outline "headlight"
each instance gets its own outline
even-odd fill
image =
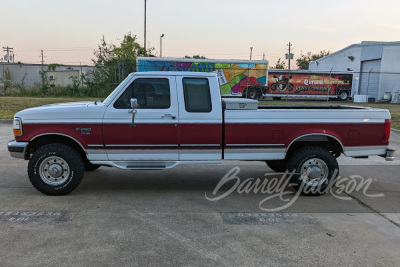
[[[13,132],[15,136],[22,136],[23,132],[22,131],[22,120],[19,118],[14,118],[13,127]]]

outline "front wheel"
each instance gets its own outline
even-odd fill
[[[304,195],[315,196],[324,194],[331,188],[337,177],[339,172],[339,167],[336,158],[327,149],[317,146],[311,146],[307,147],[304,147],[293,153],[293,154],[288,161],[287,167],[291,175],[294,172],[291,178],[291,183],[296,190],[301,190]]]
[[[30,181],[35,188],[42,193],[48,195],[64,195],[69,193],[78,187],[82,180],[84,175],[84,163],[80,155],[70,146],[62,144],[55,143],[51,144],[45,145],[37,149],[29,161],[28,168],[28,174]]]

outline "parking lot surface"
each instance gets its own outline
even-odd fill
[[[215,199],[234,187],[233,183],[227,184],[220,190],[215,189],[222,178],[234,168],[240,167],[238,175],[242,184],[247,178],[262,179],[279,175],[272,172],[264,162],[224,162],[220,165],[180,165],[173,169],[158,171],[127,171],[105,167],[92,172],[87,172],[81,185],[69,195],[54,197],[42,195],[32,187],[27,176],[27,161],[11,158],[7,150],[7,142],[13,139],[11,125],[0,123],[0,266],[101,266],[105,265],[134,266],[317,266],[325,265],[364,266],[398,266],[400,261],[400,182],[399,167],[400,135],[392,132],[391,145],[399,151],[394,162],[386,162],[378,156],[363,160],[340,157],[340,180],[345,182],[353,179],[358,187],[353,189],[348,183],[345,192],[340,192],[340,184],[331,193],[318,197],[294,196],[289,189],[283,189],[286,194],[244,192],[237,188],[223,198]]]

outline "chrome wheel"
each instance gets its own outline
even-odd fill
[[[303,163],[300,169],[300,179],[308,186],[317,186],[324,183],[327,179],[329,174],[329,169],[327,164],[322,160],[318,158],[312,158],[307,160],[307,161]]]
[[[39,168],[39,173],[40,177],[43,181],[44,182],[49,185],[55,186],[63,184],[68,178],[70,174],[70,169],[68,163],[63,159],[54,155],[43,160]]]

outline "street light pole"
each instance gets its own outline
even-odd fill
[[[160,37],[160,57],[162,57],[162,39],[164,36],[164,35],[163,33]]]
[[[146,10],[147,0],[145,0],[144,3],[145,4],[144,7],[144,56],[146,56]]]

